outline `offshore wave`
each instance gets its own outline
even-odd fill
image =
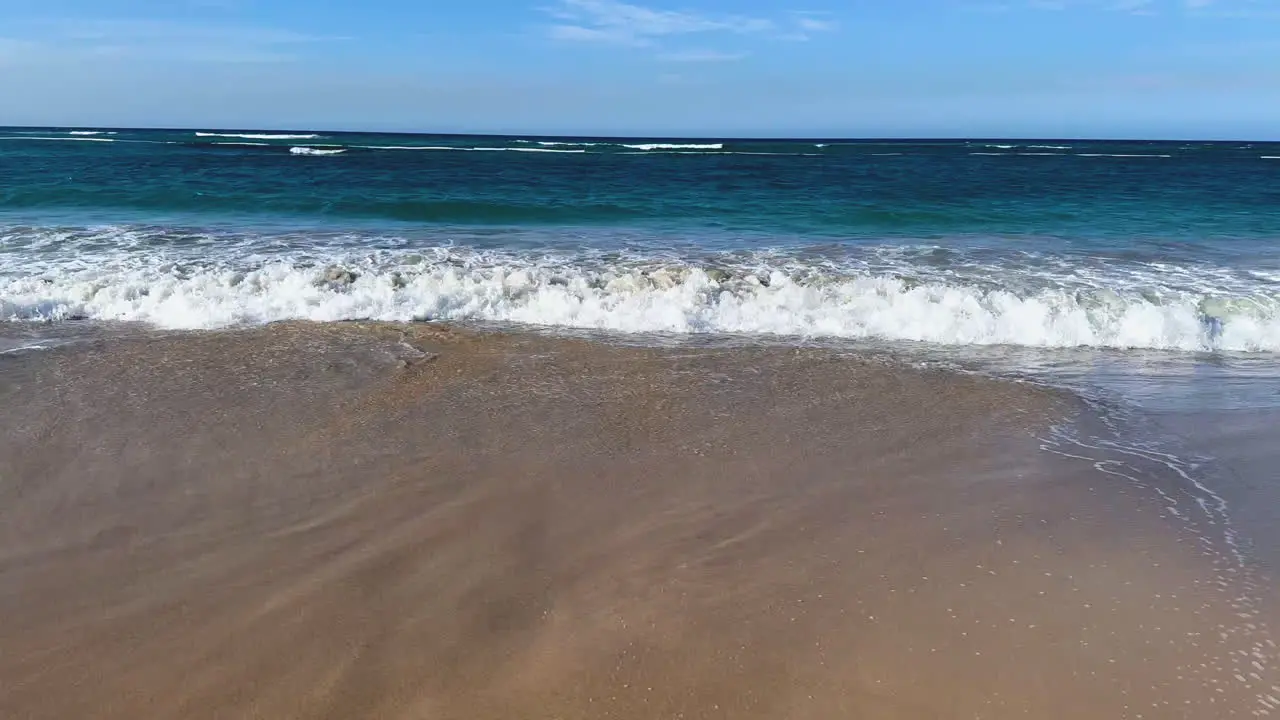
[[[603,145],[607,145],[610,143],[589,142],[567,141],[536,141],[538,145],[546,147],[559,147],[563,146],[584,147],[594,147]],[[534,141],[521,140],[522,143],[528,143]]]
[[[1121,153],[1075,153],[1079,157],[1097,157],[1120,158],[1171,158],[1172,156],[1168,154]]]
[[[253,140],[300,140],[317,139],[323,136],[319,134],[312,133],[298,134],[276,133],[230,133],[208,132],[194,132],[195,137],[210,137],[231,138]]]
[[[341,154],[346,152],[346,148],[321,148],[300,146],[290,147],[290,153],[294,155],[319,156],[328,156]]]
[[[89,142],[112,143],[117,141],[112,138],[90,137],[49,136],[27,135],[4,137],[0,139],[5,140],[49,141],[82,142]]]
[[[941,158],[954,151],[957,155],[1003,157],[1049,157],[1095,159],[1199,159],[1232,157],[1251,160],[1280,158],[1271,150],[1272,145],[1205,143],[1177,145],[1134,142],[958,142],[892,142],[769,140],[738,139],[713,141],[690,140],[554,139],[502,137],[418,136],[265,132],[65,130],[53,129],[45,131],[0,131],[0,140],[77,141],[168,144],[212,151],[228,149],[229,141],[253,141],[262,153],[291,153],[291,146],[312,147],[289,141],[318,141],[314,147],[342,148],[349,154],[373,152],[511,152],[527,154],[558,154],[627,156],[670,155],[813,157],[868,157],[903,156]]]
[[[975,156],[1020,157],[1031,157],[1035,156],[1058,157],[1105,158],[1172,158],[1171,154],[1137,153],[1081,153],[1005,151],[1001,152],[991,151],[970,151],[968,155]]]
[[[724,149],[724,143],[644,143],[642,144],[623,144],[621,146],[629,149],[645,151],[658,150],[720,150]]]
[[[296,319],[327,321],[362,319],[504,323],[636,333],[720,333],[888,341],[917,341],[946,345],[1133,348],[1185,351],[1280,352],[1280,293],[1274,283],[1216,276],[1209,269],[1140,265],[1114,272],[1078,267],[1063,259],[1036,269],[997,265],[947,268],[928,261],[929,255],[890,255],[878,262],[806,259],[804,254],[760,253],[679,258],[582,252],[559,254],[438,247],[416,251],[314,251],[266,260],[250,247],[217,261],[202,253],[174,257],[145,246],[92,257],[73,255],[0,276],[0,318],[53,321],[71,318],[144,322],[170,328],[210,328]]]

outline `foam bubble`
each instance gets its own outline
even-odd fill
[[[0,278],[0,318],[50,321],[74,317],[145,322],[169,328],[208,328],[291,319],[326,321],[357,319],[497,322],[624,332],[731,333],[928,342],[947,345],[1144,348],[1193,351],[1280,351],[1280,299],[1271,285],[1198,268],[1146,265],[1113,270],[1083,267],[1064,260],[1032,270],[999,265],[944,268],[886,249],[880,259],[831,261],[768,253],[683,259],[579,253],[556,255],[444,248],[377,252],[309,250],[302,254],[264,256],[260,248],[244,247],[220,260],[208,259],[209,244],[197,239],[185,258],[140,239],[136,248],[118,247],[111,254],[90,258],[75,253]],[[325,267],[346,267],[358,276],[348,284],[325,282]],[[34,245],[26,245],[23,254],[40,254]]]
[[[295,155],[322,156],[336,155],[346,152],[346,148],[325,148],[303,147],[291,147],[290,152]]]
[[[477,147],[469,149],[477,151],[506,151],[532,153],[563,153],[578,154],[585,153],[586,149],[566,149],[544,148],[503,148]]]
[[[59,141],[82,142],[98,142],[111,143],[117,141],[111,138],[91,137],[64,137],[42,136],[24,135],[19,137],[8,137],[0,138],[0,140],[18,140],[41,141]]]
[[[254,140],[285,140],[316,139],[321,137],[321,135],[312,133],[302,134],[272,133],[229,133],[207,132],[196,132],[194,136],[201,137],[213,137],[232,138]]]
[[[448,146],[358,146],[364,149],[398,151],[444,151],[467,150],[470,148],[464,148]]]
[[[1099,157],[1116,158],[1169,158],[1172,156],[1168,154],[1119,154],[1097,153],[1077,153],[1077,157],[1091,157],[1095,158]]]
[[[693,144],[648,143],[643,144],[625,144],[622,146],[631,149],[644,151],[661,150],[722,150],[724,146],[723,143]]]

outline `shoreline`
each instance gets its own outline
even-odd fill
[[[1280,617],[1261,596],[1243,619],[1232,593],[1263,591],[1251,579],[1211,561],[1194,522],[1169,517],[1161,495],[1138,484],[1116,484],[1084,462],[1042,449],[1051,427],[1085,409],[1058,393],[1024,383],[908,367],[815,348],[638,348],[521,333],[482,333],[436,326],[352,322],[113,337],[0,359],[0,714],[15,717],[725,717],[1224,717],[1271,712],[1280,680],[1266,619]]]

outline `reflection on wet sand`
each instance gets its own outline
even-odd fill
[[[581,341],[457,332],[446,328],[299,324],[243,331],[125,337],[0,358],[0,716],[19,718],[1085,718],[1195,718],[1251,716],[1279,707],[1265,603],[1246,619],[1232,602],[1245,586],[1213,563],[1195,523],[1170,516],[1160,496],[1039,447],[1054,425],[1078,410],[1070,400],[1026,385],[907,368],[822,350],[621,348]]]

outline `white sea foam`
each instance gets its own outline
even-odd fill
[[[287,140],[316,139],[322,136],[318,134],[286,134],[264,133],[228,133],[206,132],[196,132],[194,136],[201,137],[212,137],[235,138],[253,140]]]
[[[528,148],[488,147],[431,146],[357,146],[366,149],[396,151],[449,151],[472,152],[509,152],[542,153],[558,153],[579,154],[586,153],[585,149]]]
[[[723,143],[693,144],[645,143],[647,144],[625,144],[621,146],[631,149],[644,151],[661,150],[722,150],[724,146]]]
[[[594,147],[602,144],[603,143],[585,142],[551,141],[538,141],[536,144],[547,147],[573,146],[584,147]],[[522,142],[531,142],[529,141],[519,141]]]
[[[1170,154],[1119,154],[1097,153],[1077,153],[1077,157],[1098,157],[1121,158],[1171,158]]]
[[[48,345],[32,344],[30,345],[26,345],[4,349],[0,349],[0,355],[13,354],[44,350],[50,349]]]
[[[444,151],[467,150],[470,148],[464,148],[449,146],[357,146],[365,149],[399,151]]]
[[[628,151],[616,153],[620,155],[641,156],[664,155],[687,155],[710,156],[738,155],[747,156],[775,156],[798,157],[822,157],[822,153],[791,153],[744,151],[699,151],[677,150],[660,150],[656,151]]]
[[[586,149],[566,149],[544,148],[474,148],[474,150],[483,151],[509,151],[531,153],[557,153],[580,154],[585,153]]]
[[[0,138],[0,140],[17,140],[40,141],[59,141],[82,142],[98,142],[111,143],[117,141],[111,138],[89,137],[66,137],[42,136],[24,135],[19,137],[8,137]]]
[[[290,152],[295,155],[318,156],[327,156],[340,154],[346,152],[346,148],[321,148],[298,146],[290,147]]]
[[[1260,156],[1262,160],[1263,159],[1280,159],[1280,156]]]
[[[68,133],[69,135],[76,136],[84,136],[109,135],[114,135],[118,133],[111,131],[99,131],[77,130],[73,130]]]
[[[880,261],[817,262],[784,255],[721,256],[692,260],[577,254],[556,256],[446,248],[405,251],[316,250],[264,260],[261,248],[243,247],[221,260],[208,259],[210,246],[227,253],[227,243],[195,240],[192,250],[157,251],[152,241],[122,239],[116,250],[91,256],[71,252],[65,240],[47,240],[43,250],[28,243],[16,257],[50,256],[51,248],[63,248],[60,260],[24,261],[23,272],[0,275],[0,319],[55,320],[73,317],[145,322],[168,328],[207,328],[290,319],[325,321],[359,319],[493,322],[625,332],[728,333],[925,342],[949,345],[1146,348],[1191,351],[1280,351],[1280,294],[1272,283],[1220,270],[1149,264],[1088,268],[1064,260],[1030,270],[998,265],[943,269],[886,251]],[[358,275],[351,284],[325,283],[325,269],[336,264]]]

